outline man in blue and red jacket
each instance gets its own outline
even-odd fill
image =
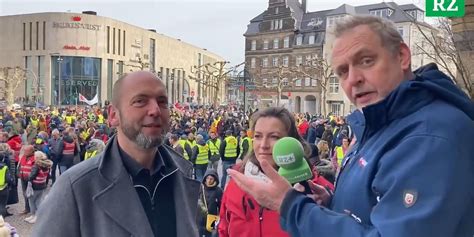
[[[372,16],[354,16],[336,25],[331,67],[338,76],[345,94],[358,109],[347,118],[354,132],[357,141],[344,158],[341,170],[336,182],[336,189],[333,195],[315,185],[310,185],[313,194],[307,196],[291,188],[288,182],[270,169],[266,163],[261,165],[273,182],[267,185],[249,180],[235,172],[229,172],[235,182],[254,197],[260,204],[280,212],[281,227],[294,236],[340,237],[345,236],[355,237],[362,236],[406,237],[415,236],[444,237],[448,236],[465,237],[474,237],[474,148],[472,140],[474,136],[474,104],[447,76],[437,69],[436,64],[430,64],[411,72],[411,52],[390,21]]]

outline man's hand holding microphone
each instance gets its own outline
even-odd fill
[[[262,161],[260,164],[264,173],[272,182],[267,183],[247,177],[245,175],[234,170],[228,170],[228,174],[232,177],[238,186],[257,200],[262,206],[280,212],[280,208],[287,192],[291,189],[293,183],[295,190],[305,193],[317,203],[323,206],[327,206],[330,201],[330,194],[325,188],[311,181],[313,174],[307,162],[304,158],[304,150],[302,145],[297,139],[290,137],[286,137],[278,140],[273,147],[273,158],[276,164],[280,167],[278,173],[267,161]]]

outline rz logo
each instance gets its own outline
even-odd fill
[[[463,17],[465,12],[465,7],[464,0],[426,0],[426,16],[447,17]],[[416,16],[415,14],[414,17]]]

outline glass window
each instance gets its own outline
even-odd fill
[[[333,94],[337,94],[339,91],[339,79],[336,77],[331,77],[329,81],[329,93]]]
[[[289,82],[288,83],[288,78],[283,78],[282,82],[283,86],[288,86]]]
[[[33,57],[31,56],[26,56],[25,59],[26,76],[25,87],[26,102],[29,103],[30,101],[30,99],[32,99],[34,95],[34,83],[35,79],[32,72],[33,72],[32,63],[33,65]]]
[[[122,76],[124,73],[124,69],[123,65],[124,67],[124,63],[123,61],[119,61],[118,63],[118,67],[117,72],[119,76]],[[163,75],[162,73],[161,75]]]
[[[315,35],[310,35],[309,38],[309,42],[307,43],[311,44],[314,44],[315,42]]]
[[[289,63],[289,57],[288,56],[284,56],[283,59],[283,65],[287,67]]]
[[[251,68],[255,68],[256,63],[256,59],[255,58],[251,58]]]
[[[108,59],[107,62],[107,100],[111,100],[112,98],[113,78],[114,76],[113,73],[113,61],[112,59]]]
[[[256,42],[257,44],[256,40],[252,40],[251,43],[251,49],[252,51],[256,50]]]
[[[328,17],[328,26],[332,26],[334,23],[334,18],[332,17]]]
[[[269,86],[268,85],[268,79],[264,78],[262,80],[262,85],[265,87]]]
[[[340,113],[341,108],[341,104],[339,103],[331,103],[331,113],[336,116],[339,116],[341,112]]]
[[[110,53],[110,26],[107,26],[107,43],[106,41],[107,47],[107,53]]]
[[[317,58],[318,60],[318,58],[317,54],[312,54],[311,58],[312,57],[311,61],[313,62],[311,64],[314,66],[316,66],[318,62]]]
[[[402,27],[398,27],[397,29],[403,39],[404,36],[404,28]]]
[[[303,37],[302,35],[299,35],[297,36],[296,45],[302,45]]]
[[[150,39],[150,49],[149,56],[150,54],[149,64],[149,68],[151,72],[155,72],[155,39]],[[140,66],[142,66],[141,64]],[[120,52],[119,53],[120,55]]]
[[[273,42],[273,47],[274,49],[278,49],[279,47],[279,39],[274,39]]]
[[[306,55],[305,59],[306,57],[305,63],[306,65],[310,65],[312,61],[312,59],[311,55]]]
[[[279,29],[282,29],[283,27],[283,19],[278,20],[280,21],[279,25]]]
[[[311,79],[311,85],[312,87],[316,87],[317,85],[317,80],[315,79]]]
[[[263,45],[263,49],[268,49],[269,40],[268,42],[268,40],[264,40]]]
[[[123,50],[122,53],[123,51],[123,56],[125,56],[125,52],[126,38],[126,32],[127,31],[123,30],[123,42],[122,47],[123,45]]]
[[[277,7],[275,7],[275,14],[279,14],[279,8]]]
[[[420,21],[424,21],[424,16],[423,12],[419,11],[417,11],[417,20]]]
[[[273,57],[273,64],[271,64],[275,67],[279,66],[278,65],[278,57]]]
[[[268,67],[268,58],[263,58],[262,61],[262,67]]]
[[[289,48],[289,36],[286,36],[284,39],[284,48]]]
[[[52,100],[55,101],[60,100],[62,105],[67,105],[82,104],[78,100],[78,94],[81,94],[89,100],[93,99],[96,95],[100,101],[101,62],[101,59],[97,58],[81,57],[61,57],[61,61],[57,61],[59,57],[55,56],[51,57],[52,73],[52,80],[54,84],[54,90],[52,90]],[[58,96],[58,90],[59,78],[61,82],[61,89],[60,98]],[[61,73],[59,77],[59,65]]]
[[[272,85],[274,86],[278,86],[278,79],[277,78],[273,78],[272,81]]]
[[[299,66],[303,64],[303,57],[299,55],[297,56],[296,57],[296,66]]]
[[[302,80],[300,79],[296,79],[295,82],[295,86],[300,87],[302,86]]]
[[[304,82],[305,87],[307,87],[311,86],[311,82],[310,78],[305,78],[305,84]]]

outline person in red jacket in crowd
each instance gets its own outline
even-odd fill
[[[14,158],[17,165],[19,161],[19,156],[22,145],[22,141],[21,136],[16,133],[15,132],[10,126],[7,130],[6,128],[6,132],[8,132],[9,137],[6,143],[7,143],[14,152]]]
[[[235,182],[231,179],[224,192],[220,209],[218,229],[219,237],[264,237],[268,236],[277,237],[289,237],[289,234],[282,230],[279,223],[279,213],[259,205],[255,199],[239,188]],[[246,176],[263,181],[269,180],[260,167],[261,162],[265,161],[271,164],[273,168],[278,169],[278,167],[273,160],[272,152],[273,146],[279,139],[287,136],[296,138],[302,143],[305,148],[305,157],[309,156],[310,150],[303,138],[299,135],[294,118],[287,109],[279,107],[271,107],[252,114],[251,123],[254,136],[253,143],[253,152],[246,156],[240,164],[233,168]],[[329,184],[323,177],[316,174],[314,182],[322,185]],[[331,184],[329,189],[333,188]]]
[[[302,118],[301,124],[300,122],[298,125],[298,132],[300,136],[302,136],[305,140],[307,136],[307,132],[308,130],[310,125],[306,118]]]
[[[30,174],[35,163],[35,158],[34,154],[35,150],[33,145],[25,145],[23,149],[23,155],[20,159],[19,164],[18,173],[21,183],[21,187],[23,192],[23,196],[25,201],[25,208],[22,214],[26,214],[30,212],[30,208],[29,204],[28,199],[26,196],[26,191]]]

